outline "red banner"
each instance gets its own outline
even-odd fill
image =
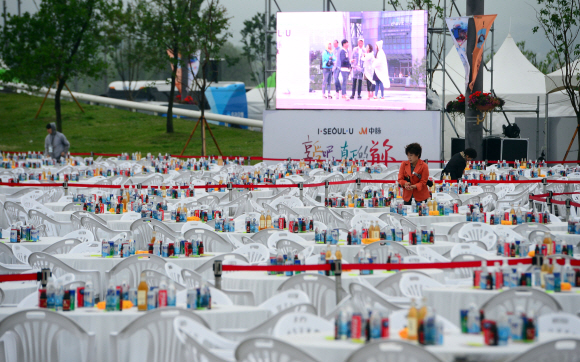
[[[487,37],[489,33],[491,27],[497,15],[473,15],[476,29],[476,44],[473,51],[472,56],[472,65],[471,69],[472,77],[471,81],[469,85],[470,90],[472,90],[479,70],[482,58],[484,48],[484,44]]]

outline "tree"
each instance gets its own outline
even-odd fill
[[[144,52],[142,56],[147,56],[147,65],[160,67],[170,62],[172,71],[166,126],[166,133],[173,133],[173,108],[177,75],[177,71],[181,67],[186,70],[187,57],[181,59],[180,54],[190,54],[182,48],[192,42],[191,36],[195,33],[200,21],[199,12],[203,0],[135,0],[134,7],[139,31],[146,39],[147,46],[150,51]]]
[[[143,53],[147,47],[146,42],[138,31],[135,14],[131,6],[124,6],[123,2],[120,0],[113,5],[107,14],[107,26],[105,31],[107,42],[114,49],[109,54],[110,61],[112,65],[122,82],[126,100],[134,100],[139,90],[136,86],[136,82],[142,69],[145,67],[145,60]]]
[[[10,16],[7,21],[1,39],[4,46],[0,51],[0,55],[9,70],[2,77],[6,80],[17,78],[22,82],[31,86],[52,86],[56,81],[55,105],[57,130],[62,132],[61,93],[67,81],[72,78],[81,76],[98,77],[106,67],[105,62],[96,55],[102,47],[102,40],[103,14],[109,5],[105,0],[43,0],[38,11],[33,15],[26,13],[21,16]]]
[[[241,32],[242,37],[243,49],[242,55],[246,58],[251,67],[251,79],[258,84],[264,82],[265,78],[267,64],[266,59],[266,43],[271,48],[276,46],[276,40],[272,33],[268,33],[266,41],[265,30],[264,32],[266,15],[259,12],[249,20],[244,20],[244,27]],[[276,15],[272,14],[270,18],[268,31],[276,32]],[[266,86],[260,89],[261,98],[265,100],[266,96],[265,92]],[[268,100],[269,103],[274,97],[274,92]]]
[[[537,33],[541,28],[552,47],[554,58],[558,68],[562,69],[563,90],[568,96],[577,118],[578,127],[580,127],[580,99],[578,94],[580,82],[580,43],[578,37],[580,33],[580,0],[538,0],[538,4],[544,7],[535,13],[539,24],[533,28],[533,32]],[[579,147],[577,159],[580,160],[580,137],[578,137],[578,143]]]
[[[200,70],[197,77],[193,74],[189,74],[193,79],[193,83],[195,84],[197,101],[200,106],[201,115],[199,120],[201,123],[201,155],[205,157],[206,153],[205,127],[209,127],[205,119],[205,109],[204,105],[206,100],[205,93],[208,87],[213,83],[207,79],[207,75],[211,60],[220,54],[222,49],[232,35],[228,31],[230,24],[230,18],[227,17],[227,11],[225,7],[220,4],[219,0],[207,0],[205,7],[201,12],[200,19],[194,32],[192,32],[193,37],[191,42],[187,43],[184,49],[185,54],[191,54],[200,53]],[[239,60],[233,59],[226,55],[226,60],[231,66]],[[190,141],[195,129],[194,128],[182,152],[183,153]]]

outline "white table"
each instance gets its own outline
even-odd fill
[[[50,203],[45,203],[44,206],[45,206],[53,211],[58,212],[62,211],[65,206],[69,204],[69,202],[48,202]]]
[[[269,275],[265,272],[242,271],[244,272],[232,272],[224,273],[222,277],[222,287],[225,289],[232,289],[251,290],[254,294],[256,304],[259,304],[274,295],[281,284],[291,277],[283,275]],[[378,270],[372,275],[360,275],[360,271],[345,271],[342,275],[342,287],[349,293],[349,285],[353,282],[359,282],[359,277],[363,278],[371,284],[376,285],[387,277],[393,274],[393,272]],[[443,271],[436,269],[426,269],[425,272],[439,279],[443,279]],[[329,296],[329,302],[335,302],[334,292],[331,299]]]
[[[436,234],[447,234],[452,227],[459,222],[437,222],[432,224]],[[552,232],[557,231],[567,231],[567,223],[557,223],[553,224],[545,224]],[[508,227],[513,228],[517,227],[517,225],[503,225]],[[500,225],[491,225],[492,229],[493,228]],[[465,217],[464,215],[461,221],[465,221]]]
[[[0,243],[1,242],[10,247],[16,244],[22,245],[28,249],[32,252],[38,252],[42,251],[48,247],[56,242],[65,239],[62,237],[40,237],[39,242],[30,242],[26,241],[19,243],[9,243],[9,234],[6,239],[0,239]]]
[[[104,258],[100,256],[93,256],[86,254],[56,254],[55,257],[72,267],[79,270],[96,270],[103,274],[111,269],[126,258],[114,257],[110,257]],[[168,262],[173,263],[183,268],[194,270],[215,256],[221,255],[223,253],[210,253],[207,256],[197,257],[163,258]]]
[[[96,214],[96,216],[102,219],[107,222],[110,221],[119,220],[127,213],[123,214],[114,214],[107,212],[106,213],[100,214]],[[70,222],[70,218],[71,214],[75,211],[58,211],[60,212],[55,212],[55,219],[56,221],[65,222]]]
[[[4,298],[3,305],[16,305],[23,299],[30,294],[37,291],[37,282],[33,281],[26,281],[22,282],[8,282],[0,283],[0,288],[4,293],[5,297]]]
[[[95,333],[96,343],[96,356],[95,361],[107,361],[109,357],[110,345],[109,340],[111,332],[120,331],[130,323],[139,317],[145,315],[145,312],[139,312],[135,307],[128,310],[112,312],[107,312],[92,308],[80,308],[70,312],[58,312],[76,322],[86,331]],[[210,310],[194,311],[206,321],[212,330],[217,330],[221,328],[250,328],[266,320],[268,316],[268,311],[257,307],[239,306],[215,306]],[[143,339],[135,338],[132,342],[130,361],[146,361],[147,348],[143,348]],[[14,313],[23,310],[15,307],[10,308],[0,308],[0,320]],[[145,335],[137,333],[141,336]]]
[[[563,241],[568,245],[572,245],[576,247],[577,247],[580,242],[580,234],[568,234],[567,231],[552,231],[551,234],[555,235],[557,240],[559,241]],[[576,255],[576,250],[574,250],[574,254]]]
[[[367,245],[343,245],[339,244],[342,255],[343,260],[348,263],[352,263],[357,256],[360,249],[365,247]],[[429,248],[441,255],[452,249],[452,247],[456,245],[455,243],[446,241],[436,241],[435,244],[422,244],[422,246]],[[316,244],[312,241],[305,243],[301,243],[302,245],[307,246],[314,245],[313,254],[318,254],[326,251],[327,245],[325,244]],[[417,255],[417,246],[413,245],[408,246],[408,242],[403,242],[402,245],[403,245]],[[336,247],[336,245],[331,245],[331,248],[334,254]]]
[[[428,299],[428,304],[434,308],[437,312],[458,326],[460,325],[460,309],[468,309],[471,303],[475,303],[479,307],[494,296],[501,292],[497,290],[481,290],[465,286],[467,287],[439,288],[427,288],[423,289],[423,295]],[[573,288],[571,292],[551,293],[549,294],[558,301],[562,307],[564,312],[575,314],[580,310],[580,296],[578,288]]]
[[[540,335],[537,342],[531,343],[514,343],[510,342],[505,346],[484,346],[483,335],[474,335],[450,333],[444,333],[443,345],[437,346],[426,346],[425,348],[446,362],[452,362],[458,358],[467,357],[471,360],[486,361],[504,361],[512,357],[527,351],[541,343],[565,337],[561,334],[552,334]],[[279,337],[280,339],[298,347],[318,360],[323,361],[344,362],[354,352],[364,345],[347,340],[342,342],[330,338],[329,334],[319,333],[310,334],[294,334],[287,337]],[[390,339],[399,341],[398,331],[389,331]]]

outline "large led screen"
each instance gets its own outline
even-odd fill
[[[295,13],[277,12],[276,109],[380,110],[426,110],[426,66],[427,12],[420,10],[414,11],[371,12],[309,12]]]

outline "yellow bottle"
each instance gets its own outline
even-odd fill
[[[327,244],[327,248],[325,258],[327,261],[331,259],[332,257],[332,253],[330,245],[331,244]]]
[[[429,211],[429,212],[433,211],[433,202],[430,198],[427,203]]]
[[[259,226],[259,230],[261,230],[265,229],[266,223],[266,219],[263,213],[262,213],[260,217]]]
[[[335,256],[336,260],[341,260],[342,258],[342,253],[339,245],[337,245],[336,248]]]
[[[426,297],[423,297],[422,301],[422,305],[418,313],[418,323],[420,324],[424,319],[427,313],[427,301]]]
[[[552,245],[553,245],[552,240],[549,233],[545,232],[544,235],[543,244],[545,244],[547,249],[547,255],[551,255],[553,254]]]
[[[156,232],[157,231],[153,230],[151,242],[150,240],[150,244],[154,244],[156,240]]]
[[[431,210],[435,212],[438,211],[438,204],[436,200],[433,200],[432,203],[433,210]]]
[[[141,272],[140,282],[138,288],[137,302],[138,310],[141,311],[147,311],[147,293],[149,289],[148,285],[145,278],[145,272]]]
[[[418,312],[415,305],[415,299],[412,299],[411,306],[408,313],[407,318],[408,339],[411,340],[417,340],[418,328]]]
[[[266,228],[268,229],[272,228],[272,220],[271,216],[270,211],[267,212],[266,221]]]

